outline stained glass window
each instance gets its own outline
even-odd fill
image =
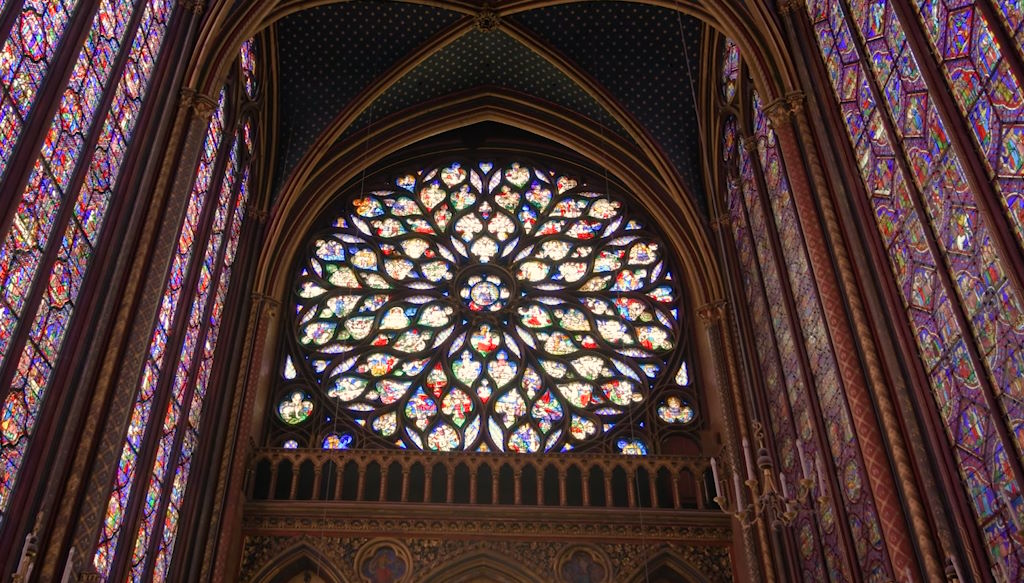
[[[0,283],[0,365],[16,366],[10,391],[5,395],[0,443],[0,513],[5,510],[68,329],[87,270],[117,183],[174,7],[173,0],[151,0],[134,7],[131,2],[103,1],[94,17],[38,157],[31,169],[14,218],[14,224],[0,245]],[[18,63],[0,78],[1,90],[0,142],[3,165],[11,154],[17,135],[76,2],[25,2],[2,52],[4,63]],[[23,324],[28,328],[20,355],[9,354],[16,330]],[[27,293],[39,275],[46,277],[44,291],[34,305]],[[83,184],[71,181],[80,164],[88,164]],[[110,108],[98,109],[106,90],[114,91]],[[49,266],[43,263],[47,249],[56,247],[56,254]],[[128,52],[119,73],[115,56],[123,49]],[[92,150],[84,151],[90,135],[97,140]],[[142,16],[133,24],[133,13],[140,11]],[[72,212],[62,213],[70,205]]]
[[[340,416],[378,443],[419,449],[536,452],[590,447],[646,404],[661,386],[671,384],[679,369],[668,368],[680,343],[679,290],[666,246],[624,199],[599,192],[568,175],[518,162],[505,164],[458,162],[398,177],[392,188],[361,194],[351,200],[329,227],[315,233],[301,262],[295,293],[294,336],[285,357],[282,386],[273,407],[280,436],[273,443],[290,443],[293,429],[311,425],[313,435],[325,435],[324,448]],[[646,454],[649,445],[633,434],[613,444],[615,452]]]
[[[724,44],[721,75],[722,79],[721,87],[723,96],[727,102],[731,102],[735,98],[737,90],[740,56],[739,47],[730,39],[726,39]]]
[[[928,37],[938,54],[914,55],[899,17],[886,0],[872,3],[817,0],[807,5],[822,57],[840,107],[890,263],[939,410],[978,523],[985,536],[992,563],[1016,580],[1024,570],[1024,554],[1013,538],[1016,529],[1005,500],[1020,500],[1022,486],[1015,481],[1007,456],[1020,456],[1024,424],[1019,401],[1015,397],[1024,374],[1020,300],[990,235],[993,225],[977,206],[984,193],[973,190],[959,153],[951,144],[939,102],[931,97],[947,88],[929,86],[917,61],[938,58],[961,111],[946,112],[947,117],[962,114],[983,154],[979,156],[997,175],[993,195],[1000,198],[1009,214],[1007,226],[1020,234],[1017,212],[1019,185],[1013,175],[1017,142],[1013,135],[1021,99],[1018,81],[1007,71],[1000,47],[973,2],[916,3]],[[1003,443],[995,429],[1005,423],[1017,442]],[[992,410],[981,385],[987,385],[998,398],[999,410]]]
[[[26,0],[22,5],[8,37],[0,48],[0,61],[5,69],[0,76],[0,178],[3,178],[16,144],[50,66],[79,0]],[[0,16],[3,11],[3,2],[0,6]]]
[[[180,243],[174,256],[149,349],[149,355],[144,364],[135,404],[125,442],[123,446],[112,495],[108,504],[104,526],[94,559],[97,570],[105,577],[109,575],[118,541],[124,531],[123,522],[130,500],[130,496],[138,471],[139,456],[143,447],[142,439],[150,420],[167,349],[167,342],[172,332],[178,307],[188,305],[182,298],[187,272],[194,249],[193,243],[211,190],[214,170],[220,149],[226,112],[226,91],[222,91],[218,105],[210,122],[183,224],[181,228]]]
[[[204,401],[215,373],[214,360],[250,191],[251,160],[257,132],[251,119],[237,125],[234,134],[226,133],[229,122],[244,105],[229,103],[230,88],[223,89],[208,128],[152,337],[139,385],[135,405],[93,563],[104,579],[117,575],[115,569],[124,568],[128,581],[166,580],[175,546],[179,519],[199,438]],[[244,85],[258,83],[251,56],[252,40],[242,47],[239,61]],[[158,422],[154,455],[148,460],[141,440],[150,426]],[[136,524],[125,524],[129,508],[140,509]],[[116,556],[124,556],[124,567],[117,567]],[[152,415],[151,410],[160,405],[162,415]],[[337,446],[344,444],[344,436],[338,436]]]

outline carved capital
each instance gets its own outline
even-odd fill
[[[706,324],[714,324],[724,319],[727,308],[727,302],[723,300],[711,302],[698,308],[697,313],[699,318]]]
[[[806,0],[780,0],[778,3],[778,9],[781,14],[786,15],[803,10],[806,6]]]
[[[270,318],[276,317],[277,312],[281,305],[280,301],[267,295],[257,292],[251,293],[251,298],[254,304],[254,308]]]
[[[203,94],[191,88],[183,88],[180,93],[181,97],[181,108],[191,108],[198,119],[209,119],[218,104],[218,100]]]
[[[723,229],[727,229],[731,224],[731,218],[728,213],[724,213],[716,217],[711,219],[710,226],[716,231]]]
[[[787,98],[779,98],[764,106],[764,111],[770,120],[774,128],[778,129],[790,121],[792,114]]]
[[[488,7],[484,7],[475,15],[475,25],[477,29],[483,32],[488,32],[498,30],[501,23],[501,19],[499,14]]]
[[[245,210],[246,215],[261,223],[264,223],[268,217],[268,212],[257,205],[251,203],[246,205]]]
[[[749,153],[755,152],[757,148],[757,141],[755,137],[749,136],[744,136],[740,138],[740,146],[744,149]]]
[[[191,12],[197,15],[202,15],[206,7],[206,0],[179,0],[179,4],[187,11]]]
[[[806,95],[801,91],[794,91],[786,94],[785,99],[789,107],[791,114],[795,117],[802,113],[804,111],[806,103]]]

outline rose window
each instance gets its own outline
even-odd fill
[[[517,164],[457,164],[400,177],[390,189],[359,194],[327,228],[315,233],[300,266],[285,377],[294,382],[281,393],[280,419],[295,426],[311,415],[310,394],[317,393],[324,421],[362,426],[371,436],[404,447],[437,450],[559,451],[587,446],[648,407],[651,394],[666,377],[679,336],[677,285],[671,274],[665,246],[621,199],[596,191],[563,174]],[[646,453],[642,443],[620,439],[619,451]]]

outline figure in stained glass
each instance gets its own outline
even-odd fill
[[[314,234],[295,285],[295,344],[286,359],[292,369],[310,362],[306,378],[317,380],[322,395],[379,438],[407,447],[441,450],[464,449],[529,452],[562,450],[588,445],[650,397],[679,342],[678,291],[664,245],[638,218],[631,217],[624,201],[584,186],[575,178],[515,161],[504,165],[456,162],[397,178],[392,189],[359,194],[329,227]],[[625,453],[647,453],[646,443],[630,440],[615,448]],[[296,388],[282,392],[277,405],[292,410]]]

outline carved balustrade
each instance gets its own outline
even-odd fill
[[[709,467],[709,459],[692,456],[629,456],[617,454],[564,453],[544,455],[526,455],[470,452],[446,453],[398,450],[340,450],[263,448],[253,451],[246,491],[249,501],[346,501],[388,503],[536,506],[573,506],[593,508],[633,508],[718,510],[711,502],[704,477]]]

